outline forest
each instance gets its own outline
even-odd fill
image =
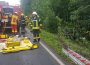
[[[71,44],[68,44],[72,46],[71,48],[73,47],[72,44],[75,45],[73,44],[75,44],[81,48],[83,47],[83,49],[79,50],[81,49],[75,50],[75,51],[90,59],[90,52],[87,52],[87,50],[90,51],[90,0],[21,0],[21,6],[23,10],[23,11],[25,14],[26,15],[30,16],[34,10],[35,11],[36,11],[40,17],[41,18],[41,22],[43,25],[43,30],[49,32],[49,33],[55,35],[56,37],[57,35],[59,39],[62,39],[62,37],[66,37],[64,38],[71,40],[69,41],[73,41],[73,43]],[[86,52],[81,52],[81,50],[85,51]],[[77,48],[76,46],[75,48]]]

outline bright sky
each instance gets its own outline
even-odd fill
[[[19,4],[20,6],[20,0],[0,0],[1,1],[5,1],[9,3],[10,5],[14,5]]]

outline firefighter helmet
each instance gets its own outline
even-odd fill
[[[37,15],[37,12],[33,12],[32,15]]]

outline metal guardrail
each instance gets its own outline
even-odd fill
[[[66,50],[67,49],[62,48],[63,53],[67,56],[74,62],[76,63],[74,64],[81,65],[90,65],[90,61],[85,58],[79,54],[70,49]]]

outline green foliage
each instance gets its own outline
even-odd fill
[[[21,0],[21,6],[23,11],[26,15],[30,15],[31,7],[31,0]]]
[[[59,40],[58,42],[58,37],[55,35],[51,33],[45,32],[47,31],[42,31],[42,33],[40,35],[41,38],[51,47],[59,54],[61,54],[61,52],[60,51],[62,50]]]
[[[58,20],[54,17],[50,17],[47,23],[46,24],[46,30],[47,30],[53,33],[57,33],[58,31]]]
[[[90,11],[90,4],[89,3],[90,3],[90,0],[57,0],[57,1],[56,0],[48,0],[46,1],[46,0],[21,0],[21,5],[24,12],[25,12],[26,15],[30,15],[32,13],[32,11],[37,11],[40,17],[42,22],[43,22],[44,27],[47,30],[51,32],[56,33],[59,32],[57,30],[58,29],[58,24],[59,24],[59,22],[60,22],[61,25],[59,25],[60,27],[65,28],[64,31],[66,31],[67,33],[70,33],[72,37],[74,37],[75,39],[80,39],[80,37],[85,37],[86,39],[90,40],[90,34],[89,34],[90,33],[90,12],[89,11]],[[59,22],[57,22],[57,18],[56,18],[57,15],[60,19],[62,19],[62,22],[59,21]],[[79,34],[80,37],[77,37],[77,34]],[[71,32],[67,32],[68,31],[70,30]],[[66,27],[67,27],[67,31],[66,31]],[[74,34],[72,35],[72,33]],[[88,33],[87,32],[88,32]]]
[[[69,19],[70,14],[69,13],[69,8],[68,10],[69,6],[69,1],[71,0],[59,0],[55,1],[57,0],[52,0],[51,3],[52,4],[51,7],[53,11],[54,11],[56,16],[58,16],[64,20],[64,21],[68,21]]]
[[[73,2],[72,0],[71,4],[71,8],[76,7],[71,11],[71,15],[70,18],[72,22],[75,22],[71,24],[75,24],[75,29],[79,34],[81,37],[85,37],[86,39],[90,40],[90,35],[89,34],[90,32],[88,33],[86,32],[90,31],[90,12],[89,13],[90,9],[90,3],[89,5],[90,1],[90,0],[76,0],[76,2]]]
[[[90,59],[90,52],[88,48],[85,48],[85,47],[80,46],[77,44],[77,42],[74,42],[69,39],[67,39],[64,37],[62,32],[60,34],[61,39],[58,39],[59,36],[56,35],[48,32],[49,32],[42,30],[41,34],[40,34],[40,36],[43,39],[43,41],[45,41],[48,46],[51,47],[56,53],[59,54],[62,58],[67,59],[67,62],[71,62],[71,61],[69,61],[69,59],[61,52],[62,51],[62,45],[61,45],[62,43],[61,40],[63,40],[65,42],[65,44],[69,45],[70,48],[78,53],[84,56],[84,57],[86,57],[87,59]],[[60,29],[60,28],[59,28]],[[60,30],[59,31],[60,31]],[[82,50],[83,50],[83,51]],[[74,64],[73,65],[74,65]]]
[[[55,16],[53,11],[51,10],[49,6],[51,5],[50,1],[51,2],[50,0],[45,1],[47,0],[30,0],[24,1],[26,0],[21,0],[21,4],[23,9],[26,14],[29,13],[29,10],[31,14],[33,12],[31,11],[36,11],[39,15],[41,19],[41,22],[43,22],[43,24],[45,27],[44,28],[49,31],[53,33],[57,33],[58,29],[57,30],[58,26],[58,23]],[[28,2],[28,3],[27,4],[27,2]]]
[[[89,41],[90,39],[90,0],[21,0],[21,4],[22,8],[26,15],[30,15],[32,12],[33,11],[39,12],[38,13],[41,19],[42,24],[43,22],[44,29],[50,32],[54,33],[58,34],[56,33],[60,34],[59,38],[62,35],[69,39],[74,40],[72,41],[77,42],[77,44],[83,47],[87,47],[89,50],[90,45],[87,41]],[[84,38],[86,41],[83,41]]]

